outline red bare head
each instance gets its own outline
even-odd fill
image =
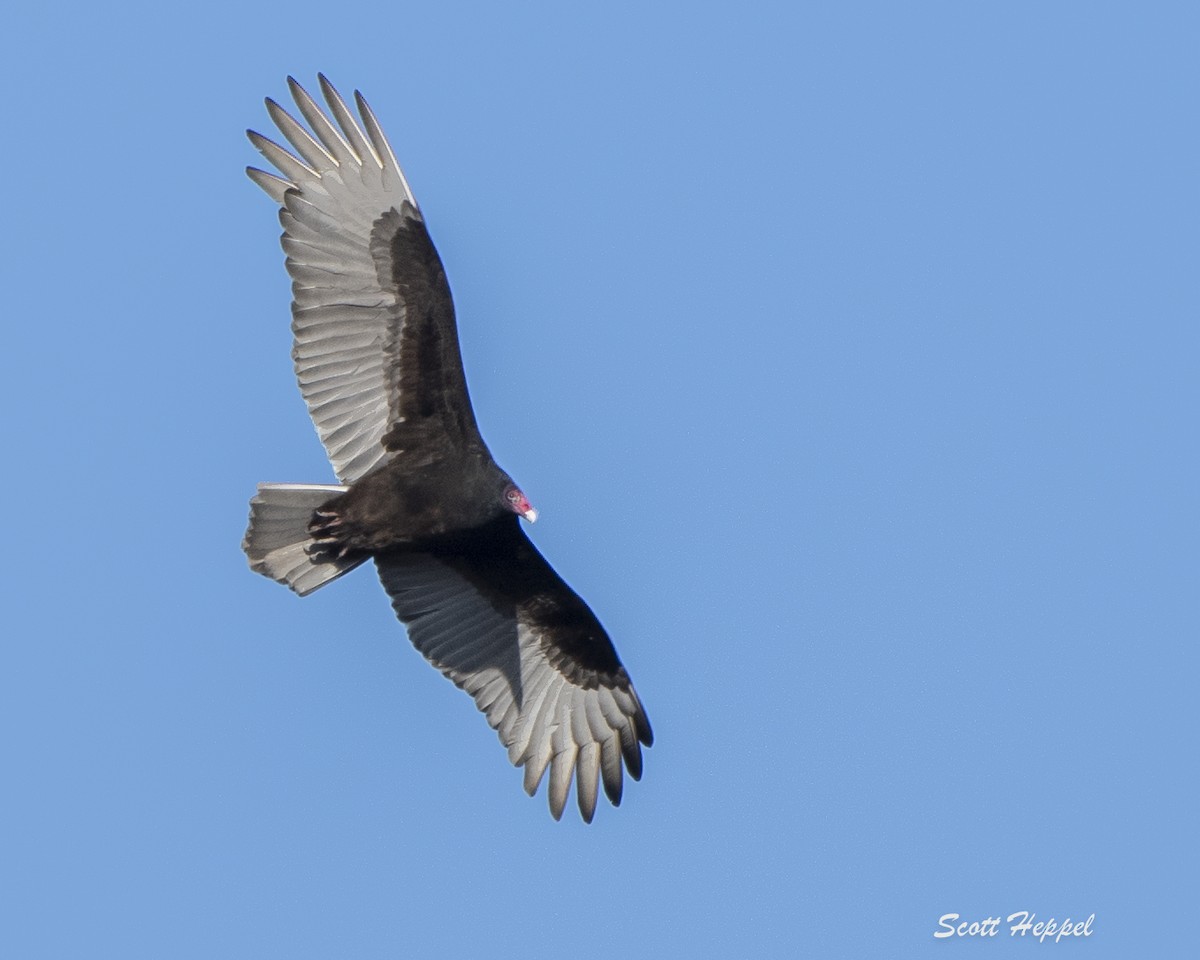
[[[514,485],[510,484],[505,491],[505,501],[509,509],[521,516],[531,523],[535,522],[537,518],[537,512],[532,506],[523,492]]]

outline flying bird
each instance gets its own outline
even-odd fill
[[[270,98],[266,108],[292,151],[251,130],[247,136],[279,174],[247,167],[248,176],[279,204],[287,269],[293,280],[293,360],[302,395],[340,484],[259,484],[243,545],[252,569],[306,595],[372,559],[396,613],[419,652],[473,699],[523,774],[525,791],[532,796],[549,770],[548,799],[553,818],[560,819],[573,781],[582,819],[592,822],[600,784],[614,806],[621,801],[624,768],[635,781],[642,775],[642,748],[654,740],[645,711],[607,633],[584,601],[558,576],[520,526],[538,516],[525,494],[492,457],[478,430],[465,382],[450,288],[418,204],[373,112],[359,93],[354,93],[361,125],[326,77],[318,77],[328,113],[291,77],[288,86],[308,129]]]

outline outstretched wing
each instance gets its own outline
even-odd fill
[[[653,736],[646,714],[607,634],[584,602],[564,583],[526,537],[515,516],[507,516],[427,552],[378,555],[375,559],[382,581],[416,648],[438,669],[473,698],[499,736],[515,766],[524,766],[524,788],[532,796],[549,768],[549,805],[555,820],[561,817],[573,778],[583,820],[592,822],[600,781],[614,806],[621,801],[624,766],[636,781],[642,773],[641,743],[650,746]]]
[[[465,385],[451,295],[443,268],[412,193],[377,120],[360,94],[355,93],[362,128],[325,76],[318,77],[332,121],[302,87],[289,77],[290,90],[312,134],[270,98],[266,109],[295,153],[250,130],[249,138],[283,176],[248,167],[248,175],[279,203],[287,270],[293,279],[293,357],[299,384],[314,423],[340,481],[349,484],[400,452],[432,460],[445,445],[482,446]]]

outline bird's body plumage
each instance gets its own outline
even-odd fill
[[[518,516],[537,516],[520,490],[492,458],[478,430],[463,374],[454,309],[446,276],[415,199],[372,112],[356,93],[362,128],[331,85],[319,78],[332,121],[296,82],[288,82],[311,133],[270,99],[267,109],[295,153],[251,131],[251,140],[283,176],[250,168],[249,174],[279,205],[287,269],[293,279],[293,357],[301,391],[341,485],[264,484],[251,502],[251,519],[244,546],[254,569],[305,595],[372,557],[397,614],[420,653],[473,697],[517,765],[525,767],[525,788],[532,794],[548,769],[551,812],[560,817],[573,778],[582,816],[591,821],[600,783],[614,805],[622,795],[622,765],[637,780],[642,768],[640,745],[653,742],[645,712],[606,632],[586,604],[557,575],[522,531]]]

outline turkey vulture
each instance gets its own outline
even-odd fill
[[[491,457],[476,424],[465,383],[450,287],[416,201],[374,114],[356,91],[361,127],[329,81],[318,77],[329,115],[290,77],[289,88],[312,133],[270,98],[266,108],[294,153],[251,130],[247,136],[281,175],[247,167],[247,173],[281,208],[282,244],[293,285],[293,357],[300,390],[341,485],[261,484],[250,504],[250,519],[243,545],[252,569],[306,595],[372,558],[395,611],[419,652],[475,700],[517,766],[524,766],[524,789],[532,796],[549,768],[548,802],[555,820],[562,814],[573,778],[582,818],[592,822],[599,783],[614,806],[622,799],[623,765],[636,781],[642,774],[641,746],[653,743],[648,718],[610,639],[590,609],[553,570],[523,532],[519,518],[537,519],[527,497]]]

